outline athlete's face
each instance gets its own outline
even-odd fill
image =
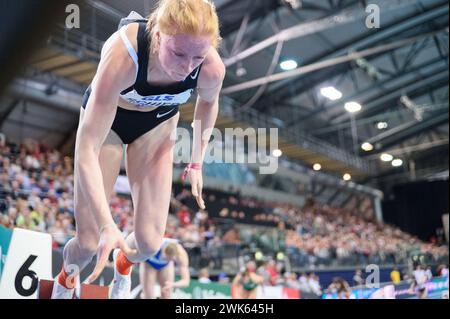
[[[248,262],[246,266],[247,271],[250,272],[254,272],[256,269],[256,264],[253,262]]]
[[[166,73],[175,81],[182,81],[197,67],[203,62],[211,46],[211,41],[209,36],[194,36],[185,34],[169,35],[158,33],[156,37],[159,37],[159,51],[158,55],[161,65]]]

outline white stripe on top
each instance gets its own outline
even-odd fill
[[[131,43],[126,35],[125,30],[126,25],[119,30],[119,33],[127,49],[129,54],[133,61],[136,67],[136,75],[137,75],[139,67],[138,60],[138,56]]]

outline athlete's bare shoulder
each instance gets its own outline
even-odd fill
[[[124,41],[121,37],[118,30],[107,39],[102,48],[101,53],[101,57],[96,76],[94,77],[93,84],[93,88],[95,88],[98,81],[102,79],[100,82],[104,83],[107,79],[115,81],[118,86],[118,89],[122,90],[125,89],[135,82],[136,67],[132,59]],[[137,43],[136,37],[138,25],[137,23],[133,23],[124,27],[126,36],[133,47],[136,51]]]
[[[225,66],[221,58],[216,49],[211,48],[208,53],[203,63],[201,71],[199,76],[198,85],[199,88],[213,88],[221,85],[223,80],[225,76]]]
[[[225,76],[225,66],[217,51],[212,47],[204,61],[199,77],[197,85],[198,93],[199,97],[204,101],[211,103],[217,101],[220,91],[222,87],[223,80]]]
[[[139,23],[131,23],[125,26],[124,25],[126,35],[133,47],[133,48],[137,54],[138,49],[137,42],[137,35],[139,27]]]

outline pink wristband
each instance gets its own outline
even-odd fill
[[[200,163],[191,163],[189,164],[188,164],[183,172],[182,176],[181,177],[182,181],[184,182],[187,176],[187,175],[191,169],[197,170],[201,170],[202,168],[202,164]]]

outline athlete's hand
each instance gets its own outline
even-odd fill
[[[202,173],[202,165],[200,164],[189,164],[186,168],[182,176],[182,178],[183,182],[188,175],[191,185],[191,190],[192,194],[196,199],[198,206],[202,209],[206,209],[204,201],[202,197],[203,182]]]
[[[97,250],[97,260],[96,265],[92,274],[88,278],[88,283],[91,283],[96,280],[103,270],[108,260],[109,255],[112,250],[116,248],[120,248],[126,255],[133,255],[137,253],[137,251],[130,248],[126,243],[119,229],[115,224],[111,224],[104,228],[101,232]]]
[[[169,293],[170,293],[171,289],[174,287],[174,283],[170,281],[166,281],[164,284],[163,288],[162,289],[164,292]]]
[[[196,199],[198,206],[202,209],[206,209],[205,204],[202,195],[203,184],[202,171],[200,170],[195,169],[191,169],[189,173],[189,176],[191,184],[191,190],[192,194]]]

